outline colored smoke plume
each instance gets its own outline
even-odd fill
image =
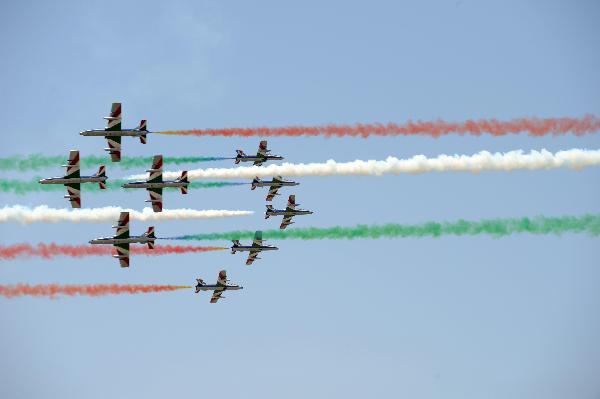
[[[443,154],[433,158],[428,158],[423,155],[417,155],[407,159],[399,159],[392,156],[380,161],[372,160],[359,160],[348,162],[337,162],[331,159],[323,163],[297,164],[286,163],[279,165],[272,164],[267,166],[253,166],[233,168],[215,168],[191,170],[187,172],[189,180],[208,179],[251,179],[255,177],[265,177],[281,175],[288,177],[315,176],[379,176],[385,174],[416,174],[432,172],[469,172],[531,170],[566,168],[579,170],[585,167],[600,165],[600,150],[571,149],[554,153],[544,150],[525,153],[521,150],[510,151],[503,153],[491,153],[487,151],[482,151],[473,155],[447,155]],[[181,172],[165,172],[165,178],[176,178]],[[131,176],[130,179],[140,178],[140,176]]]
[[[131,294],[142,294],[164,292],[193,288],[190,286],[168,285],[149,285],[127,284],[123,285],[115,284],[72,285],[48,284],[32,285],[26,284],[18,284],[14,285],[0,285],[0,296],[11,298],[25,296],[48,297],[53,298],[60,295],[71,296],[91,296],[95,297],[108,295]]]
[[[387,123],[389,124],[374,123],[347,125],[339,125],[333,124],[317,126],[262,127],[250,128],[197,129],[189,130],[156,132],[160,134],[173,135],[211,136],[256,136],[261,137],[284,136],[318,136],[335,137],[352,136],[356,137],[383,136],[398,136],[417,135],[435,137],[452,134],[479,136],[485,134],[500,136],[511,134],[525,133],[532,136],[559,135],[569,134],[580,135],[589,134],[600,130],[600,118],[594,115],[587,115],[577,118],[570,117],[554,118],[519,118],[506,121],[501,121],[494,119],[469,120],[461,122],[448,122],[440,119],[433,121],[409,121],[403,124]]]
[[[31,154],[29,155],[18,155],[4,158],[0,158],[0,171],[4,171],[11,170],[18,171],[39,170],[47,168],[58,168],[64,163],[68,156],[67,154],[60,156],[46,156],[39,154]],[[124,169],[141,168],[148,167],[152,164],[152,157],[131,157],[123,158],[120,162],[112,163],[109,157],[105,157],[86,155],[80,159],[80,166],[82,169],[95,168],[103,164]],[[223,157],[164,157],[162,162],[166,165],[177,165],[231,159]]]
[[[392,223],[381,225],[359,225],[352,227],[337,226],[328,228],[299,228],[287,230],[267,230],[262,232],[263,239],[298,239],[307,240],[330,239],[350,239],[405,238],[410,237],[415,238],[428,237],[489,235],[495,237],[501,237],[519,233],[526,233],[539,235],[571,233],[586,233],[592,236],[600,236],[600,215],[586,215],[578,217],[574,216],[554,217],[537,216],[532,218],[488,219],[476,221],[459,220],[455,222],[428,222],[420,224],[396,224]],[[188,240],[225,240],[252,239],[255,231],[232,231],[223,233],[207,233],[174,237],[167,239]]]
[[[0,207],[0,223],[15,222],[23,224],[27,224],[41,222],[53,223],[64,222],[71,222],[78,223],[83,222],[98,223],[115,222],[118,218],[121,211],[128,211],[130,214],[130,219],[136,221],[158,221],[208,219],[251,215],[253,211],[225,210],[166,209],[161,212],[155,212],[150,208],[144,208],[141,212],[125,208],[117,207],[90,208],[88,209],[62,209],[50,208],[46,205],[38,206],[34,208],[19,205]]]
[[[93,245],[66,245],[37,243],[37,245],[22,243],[23,244],[5,245],[0,245],[0,260],[10,260],[37,257],[48,259],[61,256],[80,258],[80,257],[110,255],[114,252],[113,248],[109,246]],[[131,246],[130,250],[131,254],[141,255],[156,256],[171,254],[178,254],[193,253],[213,251],[228,249],[223,247],[189,246],[175,246],[166,245],[162,246],[157,246],[153,249],[150,249],[145,246]]]

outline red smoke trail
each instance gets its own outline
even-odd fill
[[[5,260],[10,260],[20,258],[39,257],[48,259],[59,256],[79,257],[90,256],[110,255],[113,251],[112,247],[95,245],[80,245],[82,246],[49,244],[38,243],[37,245],[33,246],[29,244],[19,244],[7,246],[0,245],[0,259]],[[152,255],[180,254],[213,251],[227,249],[222,247],[188,246],[177,246],[166,245],[162,246],[157,246],[153,249],[150,249],[145,246],[131,246],[131,254]]]
[[[532,136],[561,135],[571,133],[578,136],[595,132],[600,130],[600,118],[593,115],[586,115],[580,118],[522,118],[505,121],[500,121],[493,119],[470,120],[455,123],[439,120],[427,122],[419,121],[414,122],[410,121],[404,124],[381,124],[377,123],[373,124],[305,126],[242,128],[203,129],[157,132],[161,134],[178,135],[213,136],[258,136],[262,137],[277,136],[358,136],[367,137],[371,135],[381,136],[422,135],[436,137],[449,134],[474,135],[490,134],[494,136],[501,136],[511,134],[526,133]]]
[[[0,295],[9,298],[24,296],[35,296],[54,297],[58,295],[64,295],[73,296],[77,295],[92,296],[98,296],[124,294],[130,294],[153,293],[192,288],[191,286],[163,285],[145,285],[129,284],[125,285],[111,284],[77,285],[70,285],[48,284],[38,285],[18,284],[16,285],[0,285]]]

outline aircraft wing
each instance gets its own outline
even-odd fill
[[[224,287],[220,287],[220,288],[215,289],[211,298],[210,303],[215,303],[220,299],[222,294],[225,289]]]
[[[250,265],[256,260],[259,253],[259,251],[250,251],[249,255],[246,261],[246,265]]]
[[[295,195],[290,195],[288,199],[287,208],[287,210],[292,210],[296,208]]]
[[[119,244],[114,244],[117,254],[115,257],[119,258],[120,265],[122,268],[127,267],[129,267],[129,243],[123,243]]]
[[[162,176],[163,156],[161,155],[156,155],[153,157],[153,161],[152,166],[150,170],[148,170],[149,174],[149,179],[148,177],[147,182],[151,182],[154,183],[158,182],[162,182]]]
[[[255,161],[254,161],[253,165],[256,166],[260,166],[265,162],[262,160],[257,160]]]
[[[66,198],[70,201],[72,208],[81,208],[81,198],[80,183],[68,183],[70,184],[65,184],[65,185],[67,189],[67,194]]]
[[[149,188],[148,191],[150,195],[150,199],[151,200],[147,201],[152,203],[152,207],[154,212],[162,212],[162,188]]]
[[[274,186],[270,186],[268,194],[266,198],[266,201],[272,201],[272,199],[276,196],[278,191],[282,186],[280,185],[272,185]]]
[[[226,286],[227,280],[226,270],[221,270],[219,273],[217,281],[217,285],[224,287]]]
[[[65,178],[80,178],[80,158],[79,151],[75,150],[70,150],[69,157],[67,165],[62,165],[67,167],[66,171]]]
[[[262,231],[256,231],[254,237],[252,246],[261,246],[263,242],[262,237]]]
[[[118,238],[128,238],[129,236],[129,212],[121,212],[120,215],[117,225],[112,227],[116,228],[116,233],[115,237]]]
[[[284,229],[291,224],[292,224],[292,220],[293,216],[284,216],[284,217],[280,226],[280,229]]]
[[[257,152],[257,156],[260,157],[262,157],[267,156],[267,155],[269,151],[267,148],[267,142],[268,141],[264,140],[259,143],[259,147]]]
[[[108,150],[111,156],[111,160],[114,162],[119,162],[121,159],[121,136],[112,136],[108,135],[104,137],[106,137],[108,145],[107,152]]]

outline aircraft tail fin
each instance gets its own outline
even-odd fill
[[[137,128],[138,131],[147,132],[147,120],[141,120],[140,124]],[[146,144],[147,142],[147,135],[145,134],[143,134],[139,136],[141,144]]]
[[[182,171],[180,177],[176,180],[180,182],[184,182],[188,183],[189,182],[188,177],[188,172],[186,171]]]
[[[267,211],[266,209],[265,215],[265,219],[268,219],[270,215],[270,211],[271,213],[274,209],[272,205],[266,205]]]
[[[245,153],[241,150],[236,150],[237,155],[235,159],[235,164],[239,164],[240,162],[240,158],[245,156]]]
[[[180,176],[177,180],[178,182],[189,183],[187,171],[182,171],[181,175]],[[181,186],[180,189],[182,194],[187,194],[188,192],[188,187],[187,185],[185,186]]]
[[[97,177],[106,177],[106,169],[105,165],[101,165],[98,170],[98,172],[94,175]]]
[[[141,120],[139,125],[136,130],[143,131],[147,132],[147,120]]]
[[[98,172],[94,175],[97,177],[106,177],[105,166],[106,165],[101,165],[99,168]],[[107,189],[105,181],[100,181],[101,182],[98,182],[100,190],[101,189]]]
[[[156,227],[152,226],[148,228],[148,230],[144,233],[144,237],[145,236],[149,238],[156,238],[155,233],[155,228]],[[149,245],[150,247],[150,243],[148,243]]]
[[[259,183],[262,181],[258,178],[260,177],[255,177],[252,182],[251,189],[251,190],[255,190],[257,186],[257,183]]]

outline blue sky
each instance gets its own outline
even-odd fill
[[[246,289],[229,294],[216,306],[190,291],[152,295],[55,299],[0,299],[0,397],[122,398],[197,395],[227,397],[360,397],[380,395],[419,398],[596,398],[599,393],[599,248],[597,238],[568,234],[561,237],[518,235],[500,239],[485,237],[447,237],[431,239],[328,241],[270,241],[281,248],[247,269],[241,256],[225,252],[163,257],[132,257],[132,268],[123,271],[110,257],[2,262],[0,283],[159,283],[192,284],[198,276],[211,282],[222,267]],[[416,2],[94,2],[24,2],[0,4],[0,89],[0,113],[4,134],[0,157],[26,153],[66,154],[77,147],[83,156],[103,154],[104,139],[77,136],[80,130],[100,127],[112,101],[122,101],[126,128],[148,118],[149,130],[367,122],[445,119],[575,116],[598,112],[600,104],[599,5],[594,1],[476,2],[465,0]],[[575,215],[600,212],[599,170],[593,168],[578,172],[565,170],[470,174],[449,173],[411,176],[303,178],[294,192],[302,206],[316,213],[299,219],[296,227],[548,215]],[[533,138],[522,135],[506,137],[412,137],[360,139],[270,138],[270,149],[293,162],[368,159],[477,152],[481,150],[600,148],[599,135]],[[263,219],[264,195],[242,187],[192,191],[188,196],[166,193],[165,208],[254,209],[256,215],[237,219],[156,223],[158,236],[218,231],[275,228],[278,222]],[[259,138],[151,137],[146,145],[124,138],[123,155],[230,156],[236,149],[255,150]],[[49,242],[80,244],[111,232],[110,225],[0,225],[1,243]],[[117,205],[141,209],[145,193],[83,194],[85,207]],[[68,206],[57,192],[22,197],[2,194],[0,204]],[[107,176],[119,178],[129,173],[108,165]],[[132,222],[132,233],[143,232],[148,223]],[[31,178],[34,174],[4,173],[5,178]],[[53,177],[61,172],[59,165],[45,174]],[[228,160],[204,165],[230,167]]]

